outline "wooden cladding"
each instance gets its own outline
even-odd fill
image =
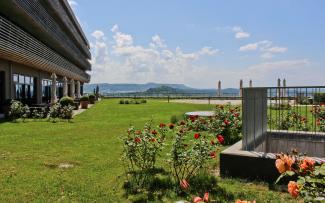
[[[35,38],[12,23],[0,15],[0,58],[2,58],[29,66],[35,68],[59,75],[65,76],[83,82],[89,82],[90,76],[81,69],[76,66]]]
[[[63,55],[68,55],[71,61],[72,61],[80,67],[86,70],[90,70],[90,64],[87,58],[90,58],[90,53],[89,49],[82,39],[81,41],[76,40],[75,36],[78,36],[78,32],[71,35],[71,32],[74,32],[73,26],[70,26],[68,32],[66,26],[62,24],[62,19],[65,15],[63,10],[58,13],[59,8],[51,7],[55,5],[55,4],[44,1],[33,1],[19,0],[15,0],[16,8],[20,10],[25,12],[25,14],[32,18],[34,22],[36,22],[41,29],[43,29],[39,31],[47,33],[48,37],[54,39],[55,44],[52,48],[56,49],[56,51]],[[47,40],[44,42],[50,46],[50,44],[46,43],[50,40],[45,39]],[[8,19],[12,19],[10,14]],[[55,9],[55,12],[49,12]]]

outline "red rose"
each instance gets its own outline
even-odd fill
[[[234,117],[238,117],[240,115],[236,113],[235,115],[234,113]]]
[[[171,123],[167,126],[169,126],[169,129],[173,129],[175,126],[175,124]]]
[[[160,123],[159,127],[162,128],[166,126],[166,124],[162,123]]]
[[[216,157],[216,153],[215,152],[211,152],[210,155],[210,157],[215,158]]]
[[[224,124],[227,125],[231,124],[230,123],[230,121],[226,120],[224,120]]]
[[[133,140],[137,143],[140,143],[141,141],[142,140],[138,137],[137,137]]]
[[[199,139],[200,138],[200,134],[198,133],[197,132],[194,136],[195,139]]]
[[[158,134],[157,133],[156,129],[155,131],[154,129],[151,133],[154,135]]]
[[[221,135],[217,135],[218,142],[221,144],[225,143],[224,142],[224,137]]]

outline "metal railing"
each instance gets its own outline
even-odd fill
[[[239,100],[243,99],[238,95],[240,94],[230,93],[224,93],[220,96],[216,96],[216,93],[195,92],[181,93],[150,93],[150,94],[143,92],[134,92],[132,93],[107,93],[102,94],[103,98],[116,98],[143,99],[161,99],[166,100],[169,102],[172,100],[203,100],[207,101],[208,104],[210,104],[212,100]]]
[[[243,98],[242,102],[243,106],[243,149],[248,150],[254,150],[264,142],[271,136],[281,138],[279,137],[293,138],[314,139],[318,142],[323,143],[323,149],[325,144],[325,86],[298,86],[296,87],[268,87],[246,88],[243,89]],[[278,142],[281,144],[286,143],[282,148],[289,147],[289,144],[284,142]]]

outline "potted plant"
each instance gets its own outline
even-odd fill
[[[91,104],[95,104],[96,96],[94,95],[89,95],[89,103]]]
[[[87,109],[88,107],[89,101],[89,97],[87,96],[82,96],[80,99],[81,108],[83,109]]]

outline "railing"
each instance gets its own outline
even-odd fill
[[[282,136],[308,139],[314,139],[323,143],[323,149],[325,149],[324,145],[325,137],[325,86],[300,86],[298,87],[274,87],[244,88],[243,91],[243,149],[248,150],[254,150],[260,146],[265,140],[271,136],[276,137],[284,137]],[[311,138],[307,136],[314,136]]]
[[[239,100],[243,99],[237,94],[229,93],[224,93],[220,96],[216,96],[215,97],[216,93],[195,92],[183,93],[151,93],[139,92],[135,92],[133,93],[107,93],[102,94],[104,98],[120,98],[141,99],[161,99],[166,100],[169,102],[171,100],[206,100],[209,105],[212,100]]]

